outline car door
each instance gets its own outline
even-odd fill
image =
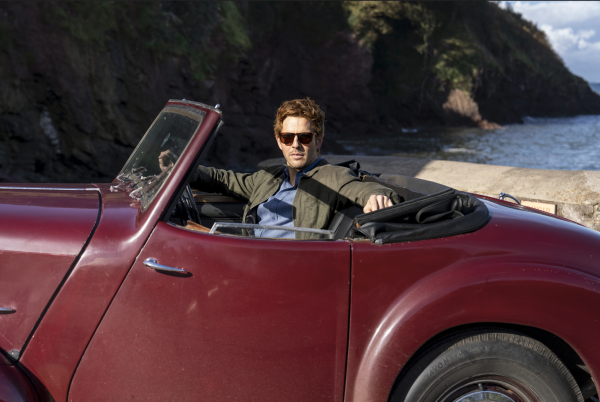
[[[343,399],[349,309],[350,245],[342,241],[316,241],[257,239],[192,232],[165,222],[159,222],[124,281],[90,343],[73,378],[68,400],[230,401],[235,400],[285,401],[339,401]],[[185,270],[182,275],[153,270],[143,263],[150,258],[163,265]]]

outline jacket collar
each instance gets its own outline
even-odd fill
[[[329,165],[329,163],[326,159],[322,158],[318,164],[311,170],[304,175],[307,177],[311,177],[320,170],[320,168],[324,166]]]
[[[271,183],[269,185],[270,187],[268,193],[269,193],[269,197],[273,195],[281,184],[284,179],[284,171],[287,165],[277,165],[272,171],[270,179]],[[305,177],[311,177],[324,166],[329,165],[329,163],[323,158],[314,168],[305,174]],[[266,200],[255,199],[251,204],[250,209],[254,208],[258,205]]]

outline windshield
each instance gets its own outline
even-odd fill
[[[131,191],[130,196],[141,201],[142,211],[150,205],[170,175],[177,163],[205,116],[205,113],[199,110],[190,111],[167,106],[160,114],[133,153],[117,177]]]

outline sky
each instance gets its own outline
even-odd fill
[[[510,1],[501,3],[501,7],[507,7],[507,3],[511,5],[513,10],[521,14],[524,18],[533,22],[545,32],[554,49],[562,58],[570,71],[592,83],[600,83],[600,1]]]

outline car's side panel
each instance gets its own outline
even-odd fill
[[[99,197],[95,187],[89,186],[94,191],[76,190],[45,190],[43,185],[34,190],[3,189],[7,186],[0,186],[0,279],[0,307],[15,310],[14,314],[0,314],[0,348],[17,357],[43,311],[89,237],[97,220],[100,204]]]
[[[342,401],[343,395],[347,340],[350,263],[350,245],[345,242],[267,240],[220,236],[187,231],[162,222],[157,226],[112,303],[89,346],[75,374],[69,395],[69,401],[145,400],[210,401]],[[178,276],[153,271],[142,263],[148,258],[155,258],[159,263],[186,270],[189,274]]]
[[[440,239],[383,246],[357,242],[353,246],[352,297],[346,399],[353,402],[386,401],[398,374],[410,357],[428,340],[447,329],[474,323],[509,323],[536,327],[552,332],[567,342],[578,352],[597,380],[600,373],[600,345],[597,341],[600,325],[594,306],[600,305],[600,280],[597,275],[600,253],[583,253],[584,250],[600,250],[600,236],[583,227],[537,214],[521,211],[516,212],[489,203],[493,218],[488,225],[476,233]]]
[[[87,345],[116,292],[146,240],[186,174],[220,117],[217,113],[208,110],[204,122],[168,180],[160,191],[152,206],[142,213],[139,202],[130,198],[126,192],[112,192],[109,185],[99,185],[103,203],[102,215],[95,233],[83,255],[45,315],[33,337],[23,352],[20,362],[46,387],[56,402],[66,401],[69,385],[78,363]]]

